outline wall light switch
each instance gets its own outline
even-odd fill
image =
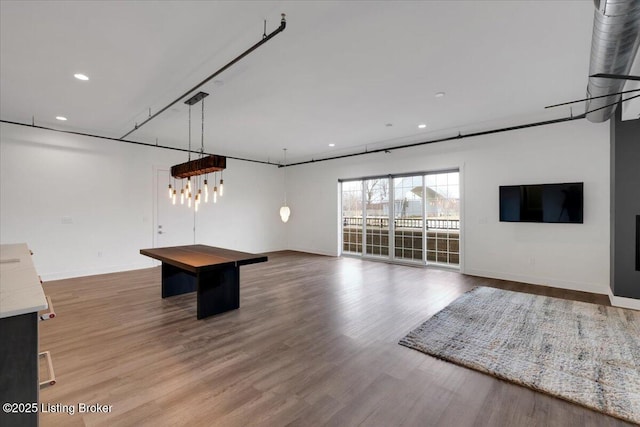
[[[64,224],[72,224],[73,222],[72,217],[68,216],[63,216],[61,219],[61,223]]]

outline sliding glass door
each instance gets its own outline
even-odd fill
[[[460,226],[460,194],[459,171],[433,172],[395,176],[387,176],[345,181],[341,182],[341,198],[342,250],[344,254],[356,255],[394,260],[401,262],[458,266],[460,258],[459,232]]]

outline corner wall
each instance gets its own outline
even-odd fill
[[[44,280],[49,280],[149,267],[155,265],[152,260],[139,254],[139,249],[153,246],[153,196],[155,192],[153,173],[154,166],[168,166],[185,161],[185,154],[171,151],[2,123],[0,127],[0,244],[26,242],[34,253],[34,264]],[[198,217],[197,242],[252,252],[262,252],[285,249],[284,226],[279,220],[278,210],[281,199],[282,172],[277,167],[229,160],[225,176],[226,198],[211,211]]]
[[[607,125],[578,120],[568,122],[434,144],[414,148],[291,167],[287,168],[287,194],[292,213],[287,228],[288,245],[290,249],[330,255],[339,255],[338,179],[388,174],[429,171],[459,167],[461,171],[462,211],[462,273],[598,293],[607,295],[609,282],[609,138]],[[584,181],[584,224],[554,224],[502,223],[498,221],[498,189],[499,185],[568,182]]]

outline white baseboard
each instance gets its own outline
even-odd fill
[[[56,280],[60,280],[72,278],[89,276],[113,273],[150,268],[160,264],[151,260],[150,260],[142,263],[128,264],[82,270],[78,270],[41,274],[41,277],[44,282]]]
[[[287,250],[300,252],[314,254],[327,256],[336,257],[339,255],[336,252],[332,253],[332,252],[321,250],[308,248],[292,247],[288,247]]]
[[[551,278],[536,277],[500,272],[496,272],[470,269],[466,269],[463,273],[468,275],[491,278],[505,280],[514,281],[524,283],[558,288],[592,293],[606,295],[610,289],[606,284],[599,284],[569,281]]]
[[[617,307],[625,308],[629,309],[640,310],[640,299],[638,299],[623,297],[615,296],[610,288],[608,294],[611,305]]]

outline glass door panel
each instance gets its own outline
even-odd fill
[[[419,261],[423,260],[423,176],[411,176],[403,177],[393,178],[394,198],[394,254],[396,259]]]
[[[363,202],[362,181],[348,181],[342,183],[342,220],[343,252],[353,254],[362,254],[363,218],[362,200]]]
[[[389,257],[389,178],[377,178],[364,181],[364,193],[365,213],[366,247],[365,254],[370,255]]]
[[[459,265],[459,239],[460,217],[460,195],[459,172],[438,173],[425,175],[427,238],[426,247],[426,259],[428,263],[434,263],[454,265]]]

